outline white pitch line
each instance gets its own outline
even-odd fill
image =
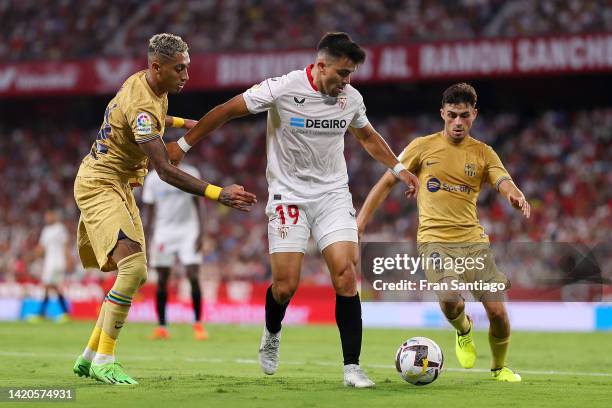
[[[594,372],[580,372],[547,370],[543,371],[533,370],[516,370],[521,374],[544,375],[573,376],[608,377],[612,377],[612,373]],[[202,363],[219,364],[230,363],[254,365],[259,363],[256,359],[246,359],[242,358],[234,359],[229,359],[198,357],[183,357],[182,361],[193,363]],[[7,351],[0,351],[0,356],[30,358],[55,357],[70,359],[75,358],[76,354],[37,353],[31,352]],[[291,365],[302,366],[306,365],[329,366],[338,366],[341,364],[321,361],[280,361],[284,365]],[[149,361],[175,361],[176,358],[161,356],[153,356],[129,355],[128,359],[132,360]],[[445,367],[444,371],[467,373],[489,373],[491,370],[478,368],[468,369],[449,367]],[[386,364],[363,364],[364,367],[383,369],[391,369],[395,370],[395,366]]]

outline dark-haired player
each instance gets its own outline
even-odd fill
[[[265,374],[274,374],[278,367],[281,324],[290,300],[298,287],[303,257],[311,233],[326,261],[336,293],[336,319],[340,334],[344,361],[344,385],[362,388],[375,386],[359,366],[362,337],[361,306],[356,284],[356,266],[358,258],[358,239],[355,212],[348,186],[347,170],[344,155],[344,135],[348,129],[371,156],[395,172],[400,180],[408,186],[407,197],[416,195],[419,180],[403,167],[381,136],[368,121],[362,96],[350,83],[352,74],[365,59],[365,52],[345,33],[328,33],[320,40],[314,64],[279,77],[267,79],[207,113],[189,133],[168,147],[171,159],[180,160],[191,146],[227,121],[242,116],[267,111],[267,177],[269,185],[269,195],[266,213],[269,218],[268,232],[270,259],[273,281],[267,292],[265,309],[266,321],[259,351],[260,365]]]
[[[418,175],[421,187],[417,202],[419,218],[417,241],[418,252],[429,259],[472,259],[470,270],[456,270],[440,268],[440,263],[428,262],[425,272],[429,282],[446,283],[452,288],[451,281],[509,284],[505,275],[498,271],[489,244],[489,240],[478,220],[476,212],[477,199],[483,183],[487,182],[496,188],[514,208],[521,210],[525,217],[530,217],[530,206],[523,194],[513,182],[498,156],[491,147],[471,137],[469,133],[477,114],[476,104],[477,96],[473,87],[465,83],[459,83],[448,88],[443,95],[440,113],[444,123],[444,129],[434,134],[414,139],[404,150],[399,159],[407,168]],[[522,378],[505,365],[510,336],[510,324],[503,299],[496,293],[485,290],[472,290],[475,300],[482,302],[490,322],[489,341],[492,353],[491,371],[494,379],[500,381],[519,382]],[[438,293],[441,308],[450,323],[456,330],[456,355],[463,368],[472,368],[476,358],[476,350],[472,336],[472,321],[464,312],[465,303],[459,292],[450,290]],[[366,224],[397,182],[392,174],[386,173],[371,190],[358,217],[359,233],[364,231]]]

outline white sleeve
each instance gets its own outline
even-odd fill
[[[282,77],[269,78],[260,83],[253,86],[242,94],[248,109],[253,114],[263,112],[269,110],[280,95],[284,86],[288,81],[287,75],[283,75]]]
[[[148,204],[154,204],[155,199],[154,188],[153,183],[154,185],[153,175],[151,171],[145,178],[142,194],[142,199],[143,203]]]
[[[362,128],[368,125],[369,121],[366,115],[366,108],[364,103],[363,98],[358,98],[358,107],[352,120],[350,126],[354,128]]]

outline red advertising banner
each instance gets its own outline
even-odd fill
[[[385,45],[366,47],[368,56],[365,64],[359,68],[354,77],[355,83],[407,82],[436,79],[458,79],[519,76],[536,76],[612,72],[612,33],[582,35],[567,35],[555,37],[542,37],[425,43],[404,45]],[[33,62],[14,64],[0,64],[0,97],[8,97],[49,94],[113,94],[130,74],[146,67],[146,59],[101,59],[55,62]],[[200,91],[226,89],[243,89],[266,78],[280,75],[295,69],[300,69],[313,62],[314,54],[312,50],[277,51],[276,52],[201,54],[192,56],[187,91]]]

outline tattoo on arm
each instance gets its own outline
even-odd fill
[[[152,140],[139,145],[149,159],[162,180],[178,188],[183,191],[199,196],[203,196],[207,183],[192,176],[169,163],[168,154],[161,138],[156,138]]]

